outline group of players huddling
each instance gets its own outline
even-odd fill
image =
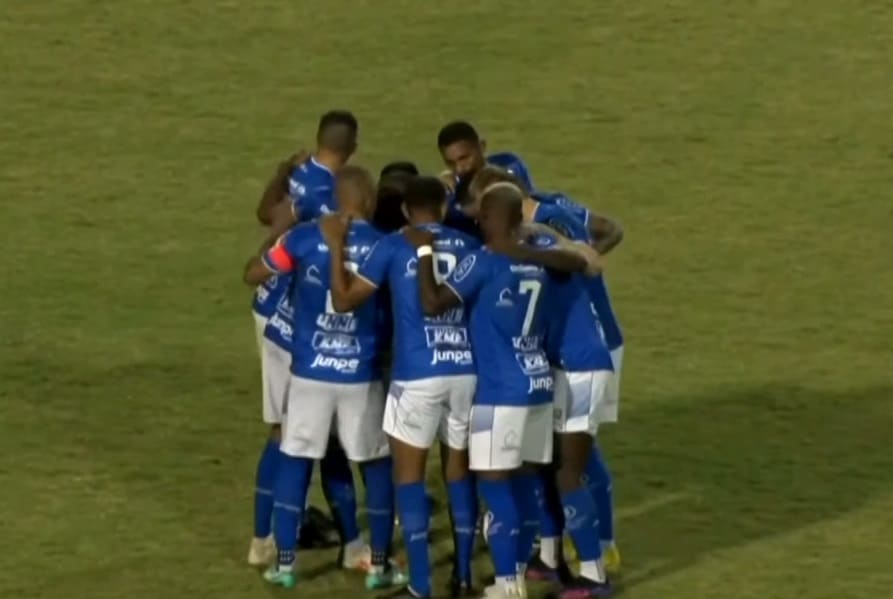
[[[455,548],[449,596],[475,597],[471,570],[480,499],[487,508],[482,524],[496,579],[482,591],[484,598],[525,597],[527,579],[555,580],[557,597],[582,598],[610,593],[606,571],[620,566],[614,542],[610,477],[594,440],[599,423],[616,421],[622,340],[601,273],[602,258],[623,235],[614,221],[593,214],[563,194],[536,191],[523,161],[509,153],[485,155],[485,143],[469,123],[458,121],[442,127],[436,142],[448,170],[439,177],[420,176],[413,163],[399,162],[386,166],[377,185],[367,170],[347,163],[357,146],[358,124],[348,111],[330,111],[319,120],[316,151],[283,160],[265,190],[256,215],[271,230],[260,250],[245,266],[244,282],[256,287],[254,309],[263,374],[263,417],[272,428],[258,465],[255,501],[255,531],[248,558],[252,565],[269,565],[265,580],[284,587],[294,587],[296,554],[314,462],[320,461],[322,486],[342,540],[341,566],[366,571],[366,588],[394,597],[432,597],[428,538],[432,505],[424,487],[428,452],[439,439]],[[361,539],[354,488],[348,460],[358,464],[366,490],[369,545]],[[406,572],[390,556],[396,516],[406,548]],[[572,573],[561,551],[565,532],[580,562],[578,573]]]

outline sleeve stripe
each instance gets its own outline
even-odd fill
[[[444,285],[458,298],[460,302],[464,303],[464,301],[461,295],[450,283],[445,281],[443,284]]]

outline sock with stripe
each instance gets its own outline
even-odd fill
[[[272,526],[273,503],[274,505],[273,491],[276,480],[280,453],[278,441],[269,439],[263,448],[257,465],[254,504],[254,538],[265,538],[270,535]]]
[[[457,481],[449,482],[447,486],[454,537],[455,548],[456,572],[461,582],[466,584],[470,587],[472,582],[471,569],[474,548],[475,530],[478,514],[478,503],[472,476],[470,474]]]
[[[424,481],[396,486],[397,508],[403,534],[404,544],[407,554],[409,570],[409,586],[419,595],[427,596],[431,594],[431,568],[428,544],[430,521],[430,509],[427,499]]]
[[[274,534],[278,551],[279,569],[290,571],[293,567],[299,532],[299,525],[302,521],[313,464],[312,460],[305,458],[299,458],[280,453],[276,483],[274,487]]]
[[[487,541],[494,567],[495,575],[498,582],[506,583],[516,580],[517,573],[518,537],[520,529],[520,519],[513,494],[510,480],[487,480],[479,478],[477,484],[479,493],[484,500],[490,512],[490,521],[487,531]]]
[[[373,571],[384,571],[387,567],[390,554],[394,525],[394,488],[392,476],[392,460],[389,456],[363,463],[361,467],[366,485],[367,518],[370,531],[370,543]]]
[[[614,540],[613,517],[612,478],[603,457],[598,447],[594,445],[586,470],[586,484],[597,506],[599,523],[599,537],[603,544],[609,544]]]

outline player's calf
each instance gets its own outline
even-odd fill
[[[253,566],[261,566],[269,564],[275,557],[275,546],[271,534],[273,507],[274,502],[273,489],[276,479],[279,461],[280,425],[272,424],[269,436],[261,451],[256,471],[254,502],[254,534],[250,546],[248,556],[248,563]]]

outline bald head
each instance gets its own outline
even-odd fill
[[[521,188],[513,183],[505,181],[500,181],[492,184],[483,189],[480,199],[479,224],[486,240],[508,237],[514,233],[522,221],[522,206],[525,195]]]
[[[370,172],[359,166],[348,165],[339,169],[335,177],[335,194],[340,212],[352,216],[365,219],[371,218],[375,210],[376,196],[375,182]]]

